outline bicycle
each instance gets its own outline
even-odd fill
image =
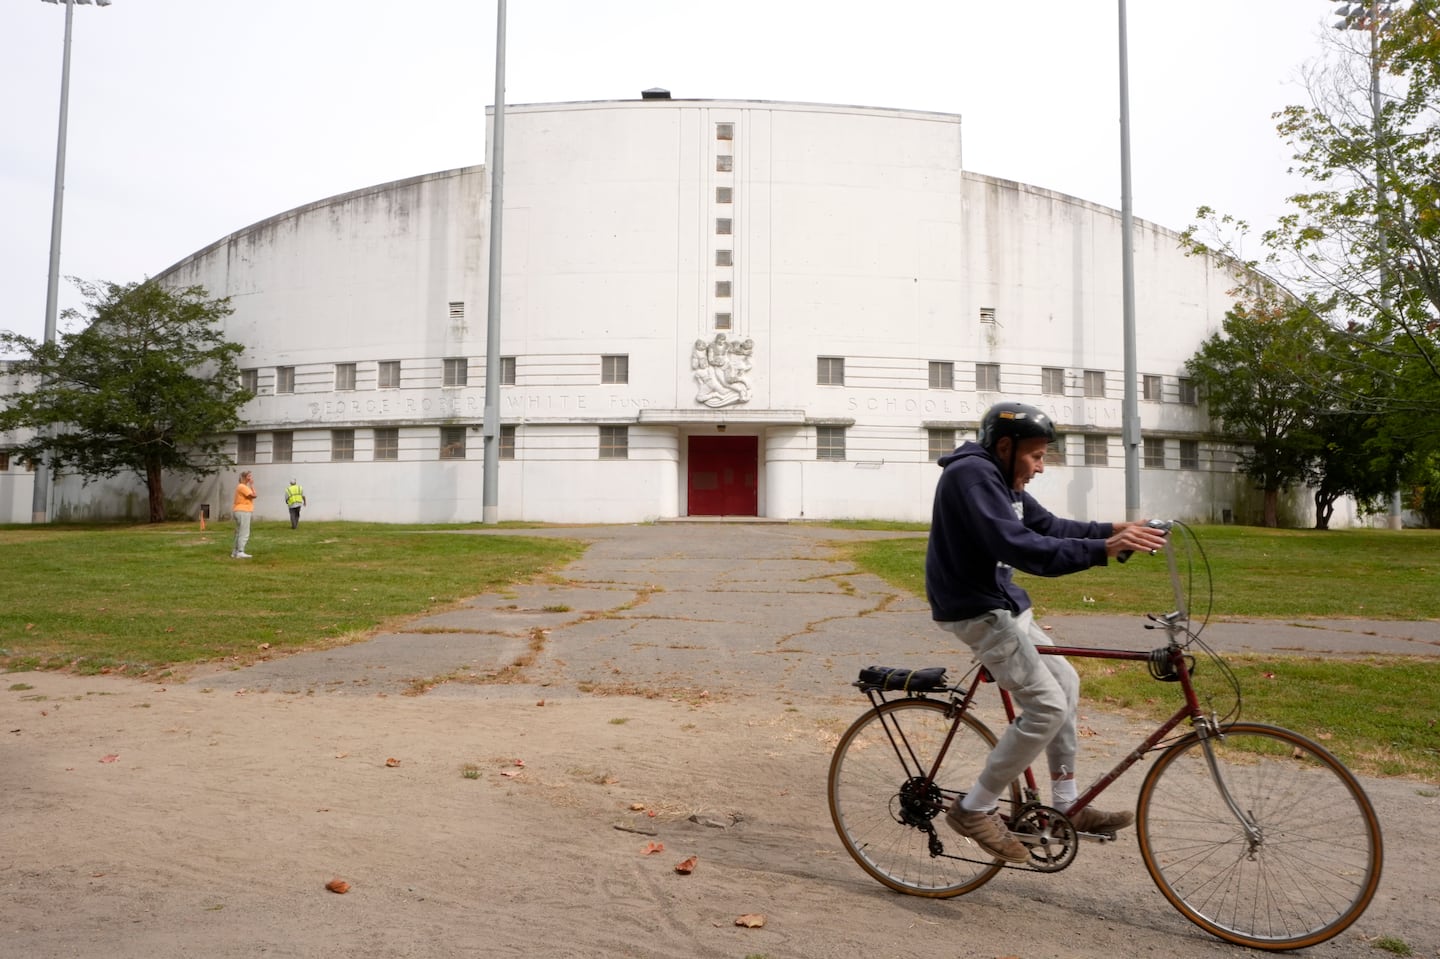
[[[1239,721],[1240,687],[1225,661],[1198,637],[1204,622],[1192,631],[1177,556],[1177,530],[1185,539],[1193,584],[1196,556],[1206,561],[1192,530],[1179,523],[1158,523],[1169,532],[1165,552],[1176,609],[1148,616],[1146,628],[1166,631],[1166,644],[1149,651],[1040,646],[1041,654],[1147,663],[1154,679],[1175,685],[1185,700],[1155,731],[1080,794],[1071,812],[1083,809],[1144,756],[1159,752],[1140,788],[1135,814],[1135,835],[1145,866],[1164,897],[1188,920],[1225,941],[1267,951],[1310,947],[1338,935],[1360,916],[1376,893],[1383,860],[1381,831],[1375,811],[1361,784],[1331,753],[1302,735],[1276,726]],[[916,670],[869,667],[855,682],[872,704],[841,736],[831,760],[827,789],[832,820],[847,851],[865,872],[894,891],[942,899],[974,891],[1007,867],[1057,873],[1075,860],[1080,841],[1112,842],[1115,833],[1078,834],[1067,815],[1040,803],[1035,775],[1029,768],[1001,800],[1001,814],[1030,853],[1029,862],[1009,867],[948,828],[937,832],[936,821],[980,770],[997,737],[972,711],[978,690],[991,679],[978,665],[956,683],[947,684],[942,666]],[[1204,652],[1235,695],[1235,706],[1223,715],[1202,706],[1195,684],[1196,650]],[[1016,716],[1010,694],[999,689],[1007,723]]]

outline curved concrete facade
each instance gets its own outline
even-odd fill
[[[501,341],[499,519],[562,522],[630,522],[699,514],[744,514],[778,518],[928,518],[937,452],[968,436],[990,402],[1013,397],[1047,408],[1063,431],[1063,455],[1031,489],[1055,510],[1084,518],[1124,517],[1120,212],[1029,185],[965,172],[958,116],[864,108],[741,101],[644,100],[507,107]],[[241,364],[259,396],[242,411],[249,428],[231,446],[258,478],[261,518],[285,516],[281,488],[294,476],[307,488],[310,519],[453,522],[481,520],[490,198],[485,167],[474,166],[371,187],[294,209],[231,235],[165,271],[160,280],[232,298],[226,336],[247,346]],[[1183,255],[1174,232],[1136,220],[1134,238],[1146,514],[1222,521],[1245,495],[1227,451],[1214,448],[1182,364],[1222,321],[1234,280],[1209,259]],[[62,480],[51,515],[87,515],[122,508],[116,494]],[[209,501],[226,513],[235,473],[170,492],[181,511]]]

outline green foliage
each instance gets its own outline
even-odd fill
[[[0,551],[5,557],[6,576],[0,578],[0,666],[7,669],[70,668],[83,673],[104,670],[150,673],[178,664],[234,659],[243,663],[279,652],[354,641],[392,619],[442,609],[455,601],[524,581],[580,555],[581,544],[548,538],[466,535],[431,527],[306,521],[292,531],[287,522],[255,523],[251,544],[254,560],[230,560],[232,529],[227,523],[202,531],[189,523],[134,526],[0,526]]]
[[[8,332],[0,333],[0,353],[21,353],[10,371],[29,380],[24,388],[0,397],[0,430],[34,430],[35,437],[14,447],[16,455],[33,458],[45,455],[54,470],[69,470],[94,479],[132,471],[147,483],[151,522],[165,520],[163,473],[209,475],[229,465],[222,438],[240,424],[238,410],[252,395],[240,387],[237,362],[242,346],[224,341],[217,323],[231,312],[227,299],[210,300],[201,286],[174,291],[149,280],[128,285],[80,283],[89,319],[78,332],[60,334],[52,344]],[[66,312],[66,320],[82,321],[88,318],[73,310]]]

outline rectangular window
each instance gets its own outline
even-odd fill
[[[514,460],[516,452],[516,441],[517,427],[513,425],[502,425],[500,430],[498,454],[498,458],[502,460]]]
[[[1103,398],[1106,396],[1105,371],[1087,370],[1084,373],[1084,396],[1089,397]]]
[[[379,361],[377,371],[377,389],[396,389],[400,388],[401,366],[401,361]]]
[[[1147,468],[1165,468],[1165,442],[1163,438],[1145,437],[1143,441],[1143,465]]]
[[[722,155],[716,156],[716,172],[733,172],[733,155]]]
[[[843,357],[821,357],[817,358],[817,385],[827,385],[844,386],[845,362]]]
[[[954,386],[954,362],[942,361],[929,361],[929,389],[953,390]]]
[[[336,429],[331,431],[331,461],[354,461],[354,429]]]
[[[1047,445],[1045,460],[1047,464],[1061,466],[1066,465],[1067,460],[1066,453],[1066,437],[1062,435],[1057,435],[1054,441]]]
[[[731,235],[733,222],[731,218],[717,218],[715,221],[715,231],[717,235]]]
[[[342,363],[335,366],[335,390],[340,391],[350,391],[355,389],[356,379],[356,363]]]
[[[733,266],[733,251],[728,249],[717,249],[715,252],[715,266],[728,267]]]
[[[466,427],[440,427],[440,446],[439,459],[444,460],[466,459]]]
[[[1085,457],[1085,466],[1108,466],[1108,437],[1103,435],[1088,435],[1084,437]]]
[[[272,432],[272,463],[289,463],[293,461],[293,432],[287,431]]]
[[[628,459],[628,426],[600,426],[599,431],[599,459]]]
[[[728,298],[732,296],[732,282],[728,280],[722,280],[715,283],[715,296],[718,298]]]
[[[1193,380],[1189,378],[1179,378],[1179,403],[1193,406],[1198,404],[1198,390],[1197,386]]]
[[[975,367],[976,390],[982,392],[1000,392],[1000,368],[998,364],[977,363]]]
[[[602,355],[601,360],[601,384],[628,384],[628,355]]]
[[[733,188],[726,186],[716,188],[716,204],[731,204],[733,201]]]
[[[399,428],[376,428],[373,432],[373,459],[379,461],[391,461],[398,460],[399,442]]]
[[[1064,395],[1065,389],[1064,370],[1060,368],[1042,368],[1042,395]]]
[[[980,321],[983,324],[993,325],[997,322],[996,317],[996,311],[994,307],[981,307],[979,311]]]
[[[846,428],[841,426],[817,426],[817,460],[843,461],[846,457]]]
[[[7,471],[10,465],[10,452],[7,450],[0,450],[0,472]]]
[[[734,139],[734,124],[730,122],[722,122],[716,124],[716,139],[726,141]]]
[[[295,389],[295,371],[293,366],[283,366],[276,369],[276,394],[286,394],[293,393]]]
[[[927,430],[929,460],[933,462],[953,451],[956,446],[956,431],[952,429],[932,429]]]
[[[1185,470],[1198,470],[1200,466],[1199,442],[1195,440],[1180,440],[1180,469]]]
[[[468,382],[468,358],[446,358],[444,362],[443,387],[465,387]]]
[[[237,437],[237,448],[236,461],[240,464],[252,464],[256,462],[257,436],[253,433],[240,433]]]
[[[253,394],[258,393],[258,369],[243,369],[241,372],[241,380],[240,384],[242,389]]]
[[[717,312],[715,315],[715,328],[718,330],[728,330],[732,328],[732,314],[727,312]]]
[[[516,357],[512,356],[502,356],[500,359],[500,384],[504,386],[514,386],[516,383]]]
[[[1142,380],[1143,394],[1143,399],[1152,402],[1163,402],[1163,382],[1162,377],[1155,375],[1144,375]]]

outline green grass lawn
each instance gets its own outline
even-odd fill
[[[253,560],[231,560],[232,525],[223,522],[204,531],[191,523],[136,526],[0,526],[0,549],[6,573],[0,581],[0,667],[8,669],[69,668],[79,672],[118,671],[144,675],[178,664],[234,658],[245,662],[271,651],[344,642],[391,621],[440,609],[458,600],[529,579],[574,560],[584,548],[575,542],[534,537],[454,535],[435,527],[313,522],[291,531],[288,522],[256,523],[249,547]]]
[[[1421,620],[1440,618],[1440,531],[1311,531],[1215,526],[1195,530],[1211,566],[1208,580],[1196,555],[1191,608],[1197,621],[1209,605],[1214,618],[1347,618]],[[1320,742],[1358,772],[1440,781],[1440,659],[1381,657],[1358,659],[1249,655],[1228,660],[1241,684],[1243,713],[1246,719],[1286,726]],[[1168,572],[1163,557],[1146,557],[1053,579],[1017,574],[1016,580],[1032,595],[1039,619],[1048,613],[1138,615],[1173,608]],[[1152,719],[1168,716],[1178,705],[1175,685],[1153,682],[1142,665],[1078,659],[1083,695],[1090,701]],[[859,567],[919,596],[924,596],[925,531],[917,528],[917,536],[847,544],[843,548]],[[1223,714],[1234,697],[1220,680],[1218,670],[1202,661],[1197,684]]]

